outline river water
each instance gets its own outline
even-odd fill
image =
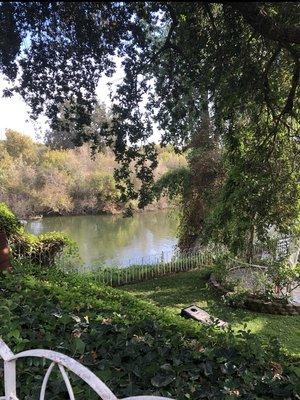
[[[178,224],[177,213],[173,211],[158,211],[144,212],[136,214],[131,218],[124,218],[120,215],[95,215],[51,217],[33,221],[29,221],[26,227],[27,231],[36,235],[51,231],[62,231],[68,234],[78,243],[80,255],[85,266],[117,265],[122,266],[126,266],[135,263],[146,263],[155,257],[163,253],[165,258],[170,257],[177,243],[176,233]]]

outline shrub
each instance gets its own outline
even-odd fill
[[[37,236],[23,232],[21,234],[13,236],[11,243],[13,257],[27,261],[34,264],[37,264],[44,267],[49,267],[53,266],[59,254],[63,252],[63,250],[67,248],[69,253],[76,251],[77,247],[76,243],[70,239],[68,235],[60,232],[50,232]]]
[[[16,232],[20,231],[21,225],[18,219],[6,205],[5,203],[0,203],[0,231],[4,231],[6,233],[7,237],[9,237],[13,234],[18,233]]]
[[[42,144],[33,143],[29,137],[13,132],[7,131],[7,140],[0,141],[0,201],[5,201],[19,217],[26,218],[36,215],[58,214],[63,215],[93,213],[115,213],[122,210],[124,206],[120,200],[120,194],[116,186],[113,170],[118,166],[111,150],[107,148],[103,148],[91,158],[90,144],[86,144],[80,147],[66,150],[54,150]],[[158,171],[165,172],[187,164],[185,156],[176,154],[171,147],[167,149],[161,149],[158,168],[155,172],[155,180],[162,174]],[[133,182],[136,189],[140,187],[132,164]],[[158,209],[161,203],[157,202],[151,206]]]
[[[245,303],[245,302],[249,297],[250,292],[241,288],[236,287],[234,291],[233,292],[229,292],[223,296],[224,303],[231,306],[236,307],[243,307]]]
[[[0,231],[3,230],[9,239],[13,259],[14,258],[20,259],[43,266],[52,266],[54,263],[57,256],[66,248],[69,254],[77,251],[77,244],[69,238],[66,234],[59,232],[51,232],[37,236],[27,233],[21,225],[20,221],[6,205],[5,203],[0,203]]]
[[[229,282],[227,280],[229,268],[229,261],[231,257],[230,253],[224,253],[215,257],[213,268],[213,274],[217,280],[219,282],[228,289],[233,289],[234,284]]]
[[[296,265],[291,265],[286,259],[281,261],[274,261],[269,265],[268,269],[268,273],[270,277],[274,283],[278,288],[281,296],[283,300],[288,301],[290,295],[290,291],[294,289],[300,285],[300,263],[294,264]],[[291,290],[285,290],[289,288]]]

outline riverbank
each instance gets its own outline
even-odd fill
[[[0,186],[0,202],[5,202],[19,218],[25,220],[37,216],[66,216],[96,214],[104,214],[115,215],[123,212],[129,204],[125,204],[120,201],[120,192],[114,177],[114,171],[118,166],[110,149],[104,148],[92,158],[88,144],[77,148],[65,150],[54,150],[47,146],[35,142],[28,137],[17,132],[8,130],[6,133],[7,139],[0,141],[0,169],[1,173]],[[173,147],[161,148],[157,145],[158,159],[158,167],[153,171],[155,180],[159,179],[163,174],[173,169],[186,165],[187,161],[184,155],[175,154]],[[169,206],[166,198],[149,205],[149,209],[161,209]],[[140,184],[135,174],[133,166],[132,177],[136,191]],[[131,205],[137,212],[137,203],[133,201]]]
[[[76,212],[76,210],[66,213],[50,213],[39,215],[27,215],[26,217],[16,216],[21,219],[22,222],[26,223],[28,222],[40,220],[44,218],[61,217],[65,217],[88,216],[90,215],[95,216],[108,216],[123,215],[126,208],[115,208],[108,211],[90,211],[88,210],[85,212],[81,210],[81,212]],[[166,201],[165,204],[158,204],[160,205],[152,204],[148,205],[142,209],[137,208],[133,208],[133,215],[138,214],[159,211],[167,211],[174,210],[176,213],[178,210],[177,206],[171,204]],[[126,218],[125,214],[123,218]]]

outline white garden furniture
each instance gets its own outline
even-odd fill
[[[66,386],[70,400],[76,400],[73,391],[67,372],[69,370],[80,378],[92,389],[99,395],[99,399],[106,400],[119,400],[108,387],[94,374],[87,368],[75,360],[58,352],[40,349],[24,351],[15,355],[4,342],[0,338],[0,356],[4,362],[4,384],[5,396],[0,397],[0,400],[19,400],[16,391],[17,376],[16,371],[16,361],[20,358],[33,357],[43,358],[52,361],[44,377],[40,392],[39,400],[44,400],[46,397],[46,392],[47,384],[51,374],[51,372],[56,365],[59,369]],[[128,397],[122,400],[173,400],[167,398],[155,396],[136,396],[132,397]]]

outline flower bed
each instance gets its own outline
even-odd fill
[[[257,296],[245,292],[241,295],[239,299],[234,297],[230,298],[233,293],[222,285],[220,282],[219,283],[213,274],[210,277],[209,282],[211,286],[224,296],[225,300],[227,297],[227,303],[234,307],[240,307],[248,309],[252,311],[264,313],[276,314],[285,315],[300,315],[300,305],[285,303],[279,299],[277,300],[267,301],[262,299]]]

